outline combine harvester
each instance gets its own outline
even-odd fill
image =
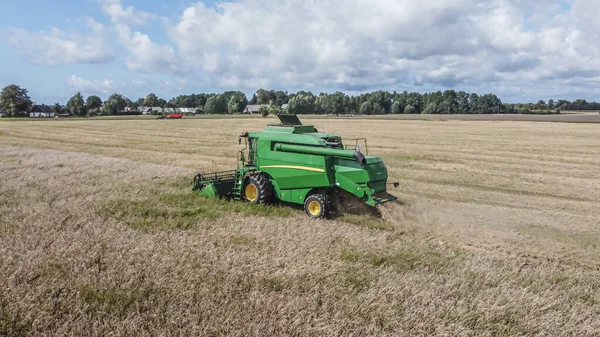
[[[295,204],[303,205],[306,213],[312,218],[324,218],[347,210],[356,209],[357,205],[368,205],[369,210],[380,204],[397,199],[386,191],[388,177],[386,168],[380,157],[368,156],[367,139],[345,139],[353,144],[343,144],[341,136],[318,132],[314,126],[302,125],[297,116],[279,114],[280,124],[270,124],[261,132],[246,132],[239,137],[239,144],[244,139],[246,147],[237,154],[237,169],[223,172],[201,173],[194,177],[193,190],[206,197],[225,197],[229,199],[242,200],[258,204],[267,204],[279,201]]]

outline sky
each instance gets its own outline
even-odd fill
[[[315,93],[340,91],[351,94],[380,90],[425,92],[450,89],[497,94],[505,103],[530,102],[552,99],[583,99],[600,101],[600,19],[600,1],[594,0],[326,0],[235,0],[231,1],[85,0],[2,0],[0,4],[0,87],[15,83],[29,90],[29,94],[36,103],[64,103],[78,91],[85,95],[97,94],[104,99],[116,91],[134,100],[152,92],[166,99],[182,94],[239,90],[249,95],[260,88],[290,91],[309,90]]]

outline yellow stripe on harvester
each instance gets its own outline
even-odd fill
[[[293,166],[277,165],[274,165],[270,166],[261,166],[261,168],[282,168],[293,169],[309,171],[316,172],[324,173],[325,171],[324,169],[314,168],[299,166]]]

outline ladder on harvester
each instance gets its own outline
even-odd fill
[[[242,200],[243,179],[246,172],[246,168],[244,154],[244,150],[239,152],[237,159],[237,168],[235,174],[235,178],[234,187],[232,192],[232,196],[234,200]]]
[[[232,194],[233,199],[236,200],[241,200],[242,191],[243,185],[244,170],[239,168],[237,169],[236,169],[234,186]]]

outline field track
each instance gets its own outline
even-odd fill
[[[383,157],[391,179],[401,184],[394,192],[401,201],[382,207],[382,219],[354,215],[330,221],[312,221],[295,208],[261,208],[198,198],[190,193],[188,183],[196,172],[226,170],[236,166],[237,135],[246,130],[259,130],[274,119],[92,120],[0,121],[0,331],[0,335],[158,335],[338,335],[342,336],[513,335],[596,336],[600,329],[600,126],[596,124],[449,120],[306,119],[306,123],[314,123],[318,129],[350,137],[368,137],[370,154]]]

